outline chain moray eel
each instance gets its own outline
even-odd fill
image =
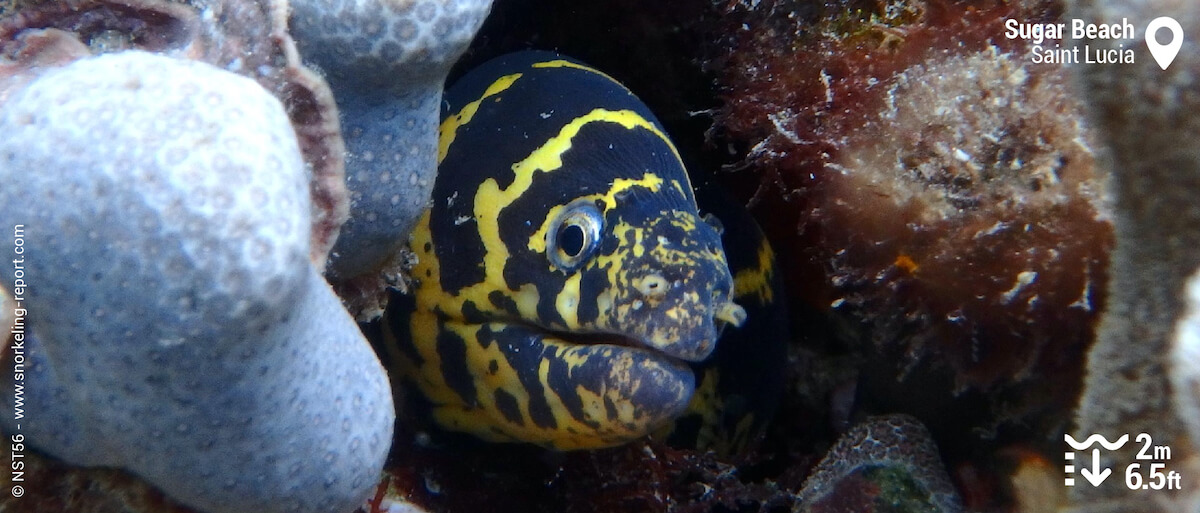
[[[527,442],[559,450],[611,447],[659,431],[686,445],[708,445],[714,439],[732,440],[740,422],[742,437],[770,414],[754,416],[742,394],[725,394],[716,377],[723,364],[709,359],[723,330],[745,324],[747,311],[733,300],[738,291],[751,298],[771,293],[769,248],[761,265],[754,248],[742,290],[736,289],[722,243],[720,221],[699,213],[694,192],[678,152],[652,113],[629,90],[604,73],[553,53],[526,51],[497,58],[468,73],[446,92],[438,153],[439,171],[429,209],[419,220],[408,243],[418,258],[411,294],[394,293],[381,327],[394,368],[440,427],[499,442]],[[765,243],[755,230],[750,239]]]

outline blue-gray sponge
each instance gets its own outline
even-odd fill
[[[291,32],[305,62],[320,69],[331,86],[338,105],[347,150],[346,161],[347,188],[350,192],[350,218],[343,226],[330,258],[329,272],[338,281],[379,272],[390,265],[418,217],[427,207],[437,167],[438,128],[442,88],[451,67],[466,48],[491,7],[491,0],[292,0]]]
[[[5,432],[24,434],[29,444],[73,464],[123,467],[141,476],[182,502],[204,512],[349,512],[361,504],[377,482],[390,443],[395,415],[387,377],[371,348],[309,258],[311,203],[307,175],[290,122],[279,101],[253,81],[201,63],[134,51],[88,58],[43,73],[0,105],[0,222],[6,231],[23,224],[24,305],[32,338],[23,342],[27,357],[25,419],[2,418]],[[0,284],[14,293],[13,272],[3,272]]]

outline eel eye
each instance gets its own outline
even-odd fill
[[[567,271],[573,271],[583,264],[599,247],[604,221],[602,213],[595,203],[589,200],[576,200],[568,205],[553,223],[554,229],[548,232],[547,243],[549,259],[555,266]]]

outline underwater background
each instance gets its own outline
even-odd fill
[[[72,358],[79,375],[27,382],[31,404],[87,403],[73,411],[41,410],[46,449],[33,434],[21,449],[26,494],[0,498],[0,511],[439,511],[906,512],[1197,511],[1200,507],[1198,356],[1200,337],[1200,144],[1200,7],[1189,2],[856,0],[823,2],[773,1],[339,0],[11,0],[0,3],[0,189],[0,220],[27,224],[29,247],[66,248],[37,254],[31,277],[30,321],[55,361]],[[746,446],[731,452],[673,445],[656,435],[613,448],[561,452],[521,444],[493,444],[441,431],[420,415],[405,415],[403,392],[393,394],[378,321],[392,292],[410,288],[415,248],[404,247],[435,186],[442,89],[496,56],[531,49],[555,51],[600,70],[638,95],[672,139],[696,189],[721,191],[755,220],[773,249],[787,353],[761,357],[785,368],[779,391],[762,390],[775,414]],[[1006,23],[1132,22],[1139,30],[1159,15],[1179,20],[1184,44],[1169,68],[1156,63],[1141,40],[1042,41],[1039,45],[1132,51],[1133,63],[1041,63],[1032,40],[1006,37]],[[126,330],[161,340],[183,335],[261,344],[106,349],[90,342]],[[1129,464],[1141,461],[1139,433],[1168,450],[1144,461],[1137,482],[1154,482],[1149,465],[1182,476],[1180,486],[1155,491],[1130,485]],[[190,166],[177,181],[147,193],[155,167],[174,157]],[[78,386],[102,390],[124,376],[164,388],[75,396]],[[1101,455],[1066,444],[1094,434],[1130,441]],[[132,183],[87,181],[97,168],[138,170]],[[174,262],[151,248],[176,246],[221,259]],[[122,58],[132,49],[148,55],[91,69],[71,69],[100,55]],[[196,446],[189,431],[211,420],[215,443]],[[190,141],[175,153],[139,151],[172,137]],[[229,411],[268,405],[270,421],[245,420]],[[204,198],[204,207],[172,217],[175,198]],[[10,271],[0,284],[9,316],[17,286]],[[233,229],[209,233],[193,226],[227,216]],[[88,230],[88,213],[131,221]],[[67,127],[37,128],[66,104]],[[1074,469],[1113,470],[1095,487]],[[135,81],[151,94],[105,97]],[[89,238],[133,242],[77,251]],[[113,454],[126,445],[158,446],[161,452]],[[143,306],[129,289],[152,291]],[[15,364],[11,338],[2,366]],[[20,430],[7,418],[0,431]]]

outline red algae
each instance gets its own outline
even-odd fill
[[[713,511],[788,511],[795,497],[788,490],[799,485],[791,482],[754,482],[743,475],[750,466],[736,466],[718,459],[714,452],[674,449],[653,441],[637,442],[616,448],[565,453],[554,453],[527,446],[457,443],[458,437],[435,437],[436,442],[411,443],[412,438],[402,433],[392,457],[405,464],[389,466],[386,492],[380,503],[407,502],[433,512],[473,511],[588,512],[663,511],[698,513]]]
[[[737,167],[760,177],[741,187],[753,206],[773,214],[763,223],[779,249],[793,292],[805,303],[831,313],[884,360],[898,361],[894,376],[902,382],[913,372],[950,371],[952,391],[981,390],[1004,409],[993,412],[999,421],[1049,415],[1060,425],[1078,394],[1082,360],[1103,295],[1111,228],[1106,209],[1107,183],[1095,172],[1089,132],[1061,67],[1032,65],[1023,60],[1024,43],[1003,38],[1003,20],[1050,21],[1061,14],[1054,4],[995,2],[890,2],[839,2],[816,7],[786,2],[765,2],[754,9],[733,8],[728,51],[710,63],[720,70],[724,106],[717,118],[718,135],[741,143],[747,158]]]

